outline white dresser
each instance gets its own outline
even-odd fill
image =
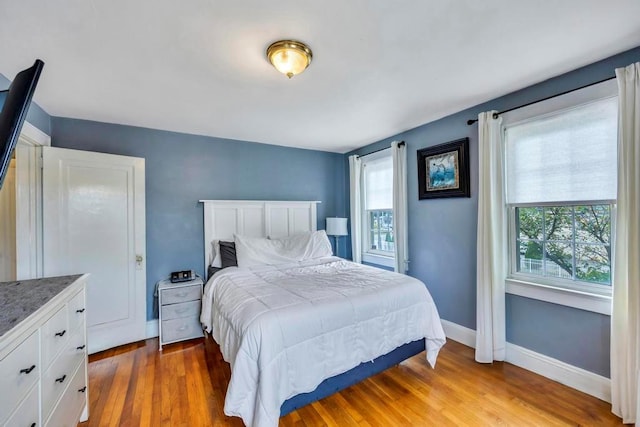
[[[61,427],[74,426],[88,418],[88,389],[85,312],[85,290],[87,275],[69,276],[0,283],[0,411],[0,426],[13,427],[33,427],[42,426]]]

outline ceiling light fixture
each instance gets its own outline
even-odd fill
[[[295,75],[299,74],[307,68],[311,62],[312,58],[312,51],[307,45],[299,41],[291,40],[281,40],[270,45],[267,49],[267,57],[270,63],[280,72],[291,78]]]

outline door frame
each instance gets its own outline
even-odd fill
[[[42,146],[51,146],[51,137],[30,123],[25,121],[22,128],[16,148],[16,275],[19,280],[38,278],[43,276],[42,191]]]

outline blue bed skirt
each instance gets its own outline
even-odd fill
[[[370,362],[365,362],[350,370],[325,380],[312,392],[299,394],[285,401],[281,407],[281,417],[301,407],[335,393],[367,378],[383,371],[390,367],[395,365],[408,358],[425,350],[425,340],[421,339],[403,345],[388,353],[377,358]]]

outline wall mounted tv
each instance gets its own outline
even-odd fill
[[[8,170],[13,151],[16,145],[32,99],[39,78],[45,62],[38,59],[33,66],[18,73],[6,92],[5,100],[0,113],[0,188],[1,188]]]

